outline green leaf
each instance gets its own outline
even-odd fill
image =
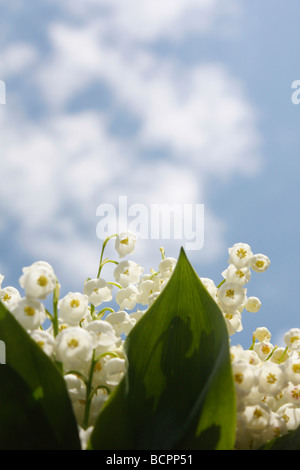
[[[76,450],[81,448],[76,421],[63,377],[55,365],[32,339],[0,301],[0,339],[6,344],[6,365],[0,365],[0,428],[5,427],[8,434],[13,441],[14,449],[23,448],[25,444],[17,436],[24,435],[24,440],[31,448],[64,449]],[[4,449],[8,441],[0,439],[0,448]],[[8,419],[7,411],[11,409],[11,420]],[[32,436],[25,436],[29,429],[31,430]],[[31,426],[30,419],[32,413],[33,419]]]
[[[90,449],[136,449],[150,450],[195,449],[233,449],[235,437],[235,394],[229,352],[229,340],[223,316],[219,308],[202,284],[198,276],[190,264],[182,248],[180,256],[173,274],[163,291],[130,333],[125,344],[125,348],[128,360],[128,370],[122,381],[106,403],[98,418],[90,442]]]
[[[300,428],[299,426],[296,430],[288,432],[288,433],[282,436],[272,440],[263,445],[259,450],[300,450]]]
[[[45,416],[39,401],[39,395],[31,390],[21,376],[13,369],[8,365],[2,366],[0,372],[1,379],[0,394],[0,448],[7,450],[41,450],[52,449],[56,447],[56,438]]]

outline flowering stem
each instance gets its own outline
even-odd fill
[[[67,370],[69,371],[64,374],[67,375],[71,375],[69,374],[76,375],[78,377],[86,384],[88,380],[83,374],[76,370]]]
[[[95,365],[102,357],[109,356],[117,358],[121,357],[115,352],[111,351],[107,351],[97,356],[95,360]]]
[[[249,350],[253,350],[254,349],[255,339],[256,341],[255,336],[253,333],[252,339],[252,343],[250,347],[249,346]]]
[[[86,400],[85,411],[82,426],[83,429],[87,429],[88,427],[90,411],[91,403],[93,394],[92,389],[92,384],[94,371],[97,360],[95,360],[95,350],[93,350],[93,354],[92,356],[90,370],[88,379],[86,382]]]
[[[120,284],[113,282],[107,282],[107,284],[116,286],[121,289],[122,289],[122,286]]]
[[[276,345],[271,352],[264,360],[264,361],[268,361],[272,356],[274,352],[278,347],[277,345]]]
[[[283,353],[278,362],[279,364],[283,361],[286,354],[288,350],[288,346],[287,345]]]
[[[156,277],[159,273],[160,272],[156,272],[153,270],[151,270],[152,273],[149,279],[151,280]]]
[[[103,385],[99,385],[101,386],[97,386],[93,391],[93,395],[97,393],[97,391],[103,389],[106,394],[109,395],[111,393],[108,387],[107,387]]]
[[[103,266],[108,263],[113,263],[117,265],[120,263],[114,260],[111,260],[107,258],[103,260],[100,266],[102,270],[102,268]]]
[[[217,287],[217,288],[221,288],[219,287],[225,283],[225,279],[223,279],[219,284]]]
[[[58,324],[58,313],[57,308],[59,297],[59,285],[57,281],[56,282],[56,286],[53,293],[53,315],[51,319],[53,325],[53,329],[54,337],[56,337],[59,331]]]
[[[90,312],[92,319],[93,317],[93,313],[95,309],[95,307],[92,303],[91,305]]]
[[[93,354],[92,356],[89,374],[89,376],[87,380],[85,380],[86,388],[86,400],[85,411],[82,426],[83,429],[87,429],[89,424],[89,418],[92,399],[95,392],[95,390],[93,390],[92,384],[95,367],[98,361],[103,357],[108,355],[112,357],[119,357],[119,355],[113,351],[109,351],[101,354],[96,357],[95,356],[95,350],[93,350]],[[107,389],[108,388],[104,386],[101,388],[103,388]],[[76,373],[76,371],[73,372]]]
[[[114,310],[113,309],[109,307],[106,307],[102,309],[96,316],[96,318],[101,318],[104,314],[105,311],[111,311],[109,312],[114,313]]]
[[[99,266],[97,276],[98,279],[100,276],[100,275],[103,265],[103,257],[105,248],[107,244],[110,239],[116,237],[117,235],[117,233],[106,238],[103,243],[101,252]]]

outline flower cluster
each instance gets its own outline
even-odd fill
[[[246,351],[240,346],[231,346],[232,368],[236,388],[237,406],[237,423],[236,448],[245,450],[258,448],[268,441],[294,430],[300,426],[300,329],[296,328],[290,329],[284,336],[285,347],[278,347],[271,343],[271,334],[268,329],[261,327],[254,332],[252,346]]]
[[[108,237],[103,244],[97,276],[86,280],[83,284],[82,292],[71,292],[60,298],[60,287],[53,268],[46,262],[40,261],[24,268],[19,283],[24,292],[23,297],[15,287],[1,287],[4,276],[0,275],[0,299],[31,337],[58,366],[62,372],[78,424],[83,446],[92,430],[99,412],[109,395],[120,382],[127,368],[127,361],[123,346],[127,335],[156,299],[169,281],[176,264],[175,258],[165,256],[165,252],[161,248],[161,259],[156,270],[144,274],[144,268],[132,260],[112,260],[104,257],[105,248],[110,239],[115,238],[115,249],[120,259],[134,253],[136,240],[134,233],[126,232]],[[284,337],[285,347],[274,346],[271,342],[271,333],[263,326],[254,332],[250,349],[246,350],[241,346],[233,346],[229,343],[234,381],[236,389],[237,419],[236,449],[256,449],[270,439],[284,434],[300,425],[300,329],[291,329]],[[258,312],[262,302],[256,297],[248,296],[246,285],[250,280],[252,272],[262,273],[270,266],[270,259],[265,255],[252,253],[250,245],[243,243],[238,243],[229,248],[228,266],[222,273],[223,280],[217,286],[211,278],[199,277],[223,314],[229,337],[242,330],[242,313],[244,309],[249,312]],[[107,281],[101,276],[102,268],[108,263],[115,264],[113,281]],[[48,312],[43,302],[49,294],[53,294],[53,313]],[[111,302],[118,307],[113,308]]]
[[[24,268],[19,283],[24,292],[22,297],[19,290],[11,286],[1,288],[4,276],[0,275],[0,299],[31,337],[60,368],[63,374],[78,424],[83,445],[92,430],[100,410],[114,388],[118,385],[126,370],[126,359],[123,348],[125,338],[137,322],[160,293],[170,278],[176,263],[176,259],[165,257],[162,250],[162,258],[157,270],[144,275],[144,268],[132,260],[111,260],[103,257],[106,245],[110,239],[115,238],[115,249],[120,259],[134,253],[136,238],[133,233],[127,232],[109,236],[103,244],[97,277],[87,279],[84,283],[82,292],[70,292],[60,299],[60,287],[54,271],[49,263],[42,261],[35,262],[30,266]],[[101,277],[102,268],[108,263],[114,263],[116,266],[113,272],[114,280],[110,282]],[[48,312],[43,302],[49,294],[53,294],[53,313]],[[119,308],[113,308],[107,304],[112,301]],[[118,289],[114,297],[112,289]],[[138,307],[144,307],[141,311]]]
[[[262,272],[266,271],[270,264],[269,258],[263,254],[253,254],[250,246],[245,243],[237,243],[228,249],[229,254],[228,265],[227,269],[222,272],[223,281],[216,287],[214,281],[208,278],[201,278],[202,282],[219,306],[224,316],[228,331],[230,336],[243,329],[242,322],[242,313],[244,309],[250,312],[258,312],[261,306],[261,301],[257,297],[251,296],[247,296],[247,288],[244,286],[250,281],[252,271],[258,272]]]

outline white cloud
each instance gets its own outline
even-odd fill
[[[16,42],[8,46],[7,46],[1,54],[1,79],[6,79],[13,75],[23,72],[35,63],[38,58],[38,54],[37,49],[33,46],[23,42]]]
[[[241,85],[222,63],[207,63],[185,66],[173,57],[162,57],[140,42],[149,43],[166,36],[171,41],[195,29],[202,34],[219,20],[227,9],[222,1],[168,0],[164,2],[104,1],[100,9],[107,10],[95,20],[93,14],[94,1],[67,3],[68,12],[72,14],[68,23],[57,22],[48,25],[50,52],[44,56],[33,47],[13,45],[3,54],[10,74],[19,73],[16,59],[23,49],[25,59],[18,64],[24,69],[27,64],[35,64],[34,75],[27,70],[27,77],[40,92],[47,110],[37,123],[26,117],[26,111],[17,106],[2,119],[1,131],[2,163],[2,183],[0,187],[0,207],[6,218],[13,218],[18,228],[19,250],[40,258],[51,257],[69,280],[76,277],[79,268],[89,276],[98,253],[94,253],[95,245],[86,240],[86,230],[95,230],[88,240],[94,237],[96,230],[96,207],[103,202],[117,204],[119,195],[127,195],[132,202],[148,204],[155,203],[206,203],[205,185],[208,177],[218,180],[236,175],[254,175],[260,168],[259,141],[255,120],[255,112],[249,104]],[[205,217],[205,248],[200,254],[203,261],[216,259],[224,249],[224,223],[206,206]],[[78,100],[81,92],[87,92],[92,85],[104,81],[112,95],[111,106],[101,111],[78,110],[72,113],[68,106]],[[111,132],[110,125],[120,109],[136,120],[137,126],[130,136],[122,137]],[[155,240],[149,249],[143,241],[137,252],[141,262],[149,265],[160,242]],[[148,158],[145,154],[157,149],[166,153],[167,158]],[[178,253],[179,242],[167,241],[165,247],[174,255]],[[80,15],[82,22],[72,23],[75,16]],[[16,94],[13,103],[18,103]],[[236,2],[228,2],[232,7]]]
[[[219,26],[235,19],[239,12],[238,2],[231,0],[224,1],[220,0],[152,0],[151,2],[144,0],[104,0],[100,3],[96,0],[87,0],[83,2],[75,2],[71,0],[66,0],[63,4],[64,8],[78,20],[91,22],[96,17],[100,28],[106,37],[111,38],[115,41],[124,41],[127,45],[132,42],[152,42],[162,38],[166,38],[173,41],[182,38],[185,34],[194,32],[201,33],[206,33],[214,27]]]
[[[133,115],[139,122],[139,133],[135,135],[133,144],[141,149],[156,146],[162,146],[172,152],[172,157],[181,161],[185,159],[199,170],[212,172],[221,177],[230,175],[235,171],[245,174],[252,174],[260,168],[260,156],[256,153],[259,146],[259,137],[255,129],[255,114],[244,95],[241,85],[226,69],[222,64],[207,64],[184,68],[172,60],[161,59],[148,52],[136,51],[128,64],[128,57],[115,48],[100,42],[94,30],[57,25],[50,31],[53,42],[53,56],[41,69],[37,79],[46,100],[51,104],[55,103],[64,107],[69,99],[95,82],[100,80],[106,83],[114,97],[114,107],[125,107],[129,115]]]

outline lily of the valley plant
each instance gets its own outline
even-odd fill
[[[112,450],[247,449],[300,449],[300,329],[292,329],[286,333],[281,347],[272,344],[269,329],[259,326],[249,340],[249,349],[231,344],[231,336],[241,331],[244,312],[258,312],[262,304],[257,297],[248,295],[247,286],[252,275],[259,275],[269,267],[270,261],[266,255],[253,252],[247,243],[238,243],[229,248],[228,264],[217,281],[197,275],[182,248],[178,258],[167,257],[162,248],[156,266],[148,273],[136,262],[127,258],[134,254],[136,239],[134,234],[128,232],[111,235],[103,243],[97,275],[85,281],[81,292],[70,292],[62,298],[59,283],[52,265],[42,260],[24,268],[19,281],[20,287],[3,286],[4,275],[0,277],[0,339],[6,345],[6,363],[0,366],[0,449],[108,449]],[[115,243],[116,259],[105,258],[105,250],[108,243]],[[104,274],[107,263],[113,263],[113,279],[106,279]],[[50,299],[51,308],[45,306]]]

